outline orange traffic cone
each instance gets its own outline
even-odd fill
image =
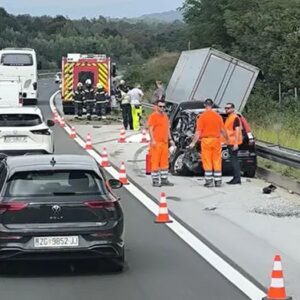
[[[118,141],[118,143],[126,143],[126,132],[124,127],[122,127],[120,131],[120,137]]]
[[[59,122],[59,117],[57,113],[58,112],[54,112],[54,120],[53,120],[55,124],[58,124]]]
[[[60,121],[60,127],[63,128],[65,127],[65,121],[63,117],[62,117]]]
[[[169,215],[168,210],[166,199],[166,196],[164,192],[162,192],[160,198],[159,209],[159,213],[157,217],[156,218],[155,223],[171,223],[174,221],[170,220],[170,219]]]
[[[104,146],[101,156],[102,160],[100,165],[102,166],[100,167],[109,167],[109,163],[107,151],[105,147]]]
[[[284,284],[283,273],[282,268],[281,259],[280,255],[276,255],[274,259],[274,264],[272,273],[271,284],[269,288],[267,296],[262,299],[264,300],[290,300],[293,298],[287,296]]]
[[[122,162],[119,172],[119,181],[122,182],[123,185],[127,185],[129,184],[126,173],[125,164],[126,163]]]
[[[77,137],[76,132],[76,130],[74,126],[72,126],[71,131],[69,135],[70,138],[75,139]]]
[[[141,143],[148,143],[149,142],[147,138],[147,135],[145,134],[147,134],[145,129],[143,129],[142,132],[142,138],[140,142]]]
[[[92,150],[93,146],[92,148],[92,143],[91,136],[88,132],[86,139],[85,150]]]

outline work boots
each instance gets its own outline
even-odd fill
[[[216,182],[215,180],[215,187],[221,187],[222,185],[222,181],[221,180],[217,180]]]
[[[161,187],[160,178],[160,177],[158,172],[153,172],[151,173],[152,179],[152,186],[155,187]]]
[[[155,187],[161,187],[161,185],[159,181],[153,180],[152,182],[152,186]]]
[[[213,182],[214,184],[213,179],[205,179],[205,182],[204,187],[213,187],[214,185],[213,186]]]
[[[161,185],[163,186],[167,186],[171,187],[175,185],[174,184],[170,182],[167,178],[162,178],[161,181]]]

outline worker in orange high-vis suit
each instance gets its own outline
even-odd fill
[[[240,164],[238,158],[238,153],[239,145],[241,145],[243,141],[242,134],[241,126],[241,122],[238,116],[235,112],[235,105],[232,103],[227,103],[225,107],[225,111],[226,111],[228,117],[225,121],[225,128],[229,137],[229,141],[228,146],[230,155],[233,169],[233,179],[230,181],[226,183],[228,184],[241,184]]]
[[[151,166],[152,184],[154,187],[167,186],[172,186],[175,185],[168,180],[169,160],[169,142],[174,145],[174,143],[171,138],[170,132],[169,119],[165,111],[166,106],[165,101],[159,100],[155,109],[148,119],[148,126],[151,140],[150,142],[151,162]]]
[[[204,103],[205,111],[198,117],[197,122],[196,131],[192,142],[188,147],[192,149],[199,140],[200,138],[201,144],[201,157],[203,168],[205,172],[205,187],[211,187],[215,184],[216,187],[220,187],[222,184],[222,155],[221,136],[224,136],[227,142],[229,142],[228,136],[226,131],[224,125],[222,118],[219,114],[212,109],[214,104],[211,99],[206,99]]]

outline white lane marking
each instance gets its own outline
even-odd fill
[[[166,225],[204,259],[228,280],[252,300],[260,300],[267,295],[249,280],[241,274],[194,235],[182,225],[171,217],[170,218],[174,223],[167,223]],[[137,187],[131,183],[129,185],[123,186],[151,212],[156,216],[159,210],[159,206],[150,198],[146,195]],[[104,169],[113,177],[117,179],[119,178],[119,172],[111,166]],[[101,156],[94,150],[85,150],[100,164],[102,161]],[[55,110],[54,99],[58,93],[57,91],[50,99],[50,105],[52,112]],[[78,137],[74,140],[84,149],[85,141]],[[63,127],[69,135],[71,131],[69,126]]]

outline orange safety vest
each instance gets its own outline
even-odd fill
[[[235,137],[234,122],[236,118],[240,119],[239,118],[235,113],[231,113],[227,118],[225,122],[225,128],[229,137],[229,141],[230,145],[234,145],[235,143]],[[237,144],[239,145],[242,144],[243,141],[241,127],[241,120],[240,122],[239,131]]]

